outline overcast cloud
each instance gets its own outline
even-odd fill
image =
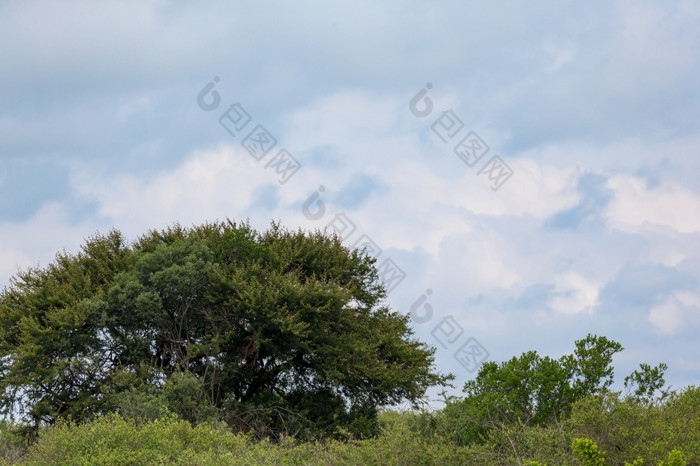
[[[413,310],[416,336],[436,347],[438,368],[456,374],[458,388],[472,376],[476,353],[468,353],[476,340],[496,362],[531,349],[556,357],[572,350],[574,341],[591,332],[620,341],[626,349],[616,360],[618,381],[642,363],[668,362],[667,382],[675,387],[700,383],[700,157],[700,3],[694,1],[456,2],[208,2],[204,4],[158,1],[94,2],[0,1],[0,287],[19,269],[50,262],[57,250],[75,251],[87,236],[116,227],[132,239],[149,229],[223,219],[246,220],[261,230],[277,219],[287,227],[315,229],[350,221],[356,228],[345,240],[349,247],[370,238],[380,250],[378,264],[389,259],[406,275],[389,293],[389,305],[405,314]],[[259,124],[278,142],[260,161],[245,148],[244,137]],[[472,130],[489,149],[483,157],[460,158],[453,148]],[[229,132],[218,120],[236,103],[251,119],[245,128]],[[295,172],[273,162],[280,148],[300,164]],[[513,175],[500,177],[487,166],[496,154]]]

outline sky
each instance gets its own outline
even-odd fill
[[[700,3],[694,1],[488,2],[454,1],[223,2],[189,3],[177,1],[69,2],[0,0],[0,289],[21,269],[49,264],[59,251],[77,252],[87,237],[117,228],[129,238],[179,222],[183,227],[229,218],[263,230],[276,220],[291,229],[322,230],[340,235],[348,247],[363,247],[375,257],[388,292],[387,305],[410,317],[416,337],[436,348],[436,369],[455,374],[455,395],[485,360],[500,362],[529,350],[556,357],[573,352],[574,342],[592,333],[619,341],[625,349],[614,358],[617,385],[641,363],[668,363],[666,382],[675,388],[700,383],[700,123]]]

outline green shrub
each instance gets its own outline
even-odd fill
[[[302,443],[289,437],[273,442],[266,440],[254,440],[251,436],[231,433],[225,426],[205,423],[194,426],[186,421],[174,418],[144,422],[111,414],[80,425],[64,422],[41,432],[38,442],[30,447],[25,464],[123,465],[164,464],[186,465],[313,464],[351,465],[364,464],[487,464],[493,462],[484,456],[465,448],[455,447],[437,439],[422,438],[410,430],[408,420],[412,414],[392,413],[380,416],[384,431],[376,438],[344,442],[336,440]]]
[[[495,429],[490,433],[488,442],[484,445],[491,451],[508,451],[515,460],[519,458],[523,461],[527,460],[538,463],[555,465],[564,464],[569,464],[574,460],[570,448],[572,440],[568,432],[557,425],[541,426],[529,426],[521,424],[504,426],[500,429]]]
[[[662,461],[659,464],[659,466],[685,466],[687,463],[684,456],[681,451],[677,450],[678,449],[673,449],[668,455],[666,462]]]
[[[479,443],[462,446],[458,437],[445,435],[452,428],[468,427],[468,423],[460,424],[458,416],[448,416],[444,413],[380,412],[377,419],[381,431],[375,436],[358,440],[355,433],[347,432],[344,440],[330,439],[302,442],[291,435],[261,440],[250,434],[234,433],[225,423],[191,422],[170,411],[181,404],[181,415],[194,414],[197,397],[186,398],[193,386],[184,378],[171,384],[172,393],[164,388],[155,399],[147,396],[143,406],[151,406],[155,412],[164,407],[164,415],[159,419],[149,420],[142,417],[125,418],[115,413],[81,424],[65,422],[39,430],[39,441],[26,450],[26,464],[160,464],[244,465],[317,464],[338,465],[371,464],[528,464],[532,465],[585,464],[669,465],[697,464],[700,441],[700,390],[691,387],[659,404],[643,403],[611,393],[585,398],[576,404],[569,419],[541,426],[534,426],[521,422],[493,425]],[[21,426],[4,423],[0,424],[0,464],[13,464],[21,460],[26,448]],[[455,403],[452,408],[464,408]]]
[[[182,419],[189,421],[194,424],[198,424],[204,422],[213,422],[217,420],[218,416],[218,411],[209,401],[202,390],[201,384],[197,378],[189,372],[175,373],[166,381],[160,396],[169,411],[175,413]]]
[[[689,387],[683,391],[673,395],[661,404],[648,404],[629,398],[621,398],[618,393],[610,392],[582,400],[575,405],[571,417],[564,423],[575,436],[592,439],[600,449],[606,452],[608,460],[614,464],[632,463],[639,458],[643,458],[646,464],[656,464],[665,460],[673,449],[682,448],[687,461],[691,464],[700,463],[700,387]]]
[[[26,464],[191,464],[202,455],[225,454],[238,451],[246,441],[244,437],[234,435],[224,429],[205,424],[194,426],[184,420],[170,419],[142,423],[113,414],[79,425],[68,422],[61,423],[40,433],[39,441],[30,448]]]
[[[583,438],[575,438],[572,444],[572,450],[575,455],[584,462],[584,466],[601,466],[605,465],[605,453],[599,450],[595,442],[589,439]]]
[[[218,418],[218,411],[209,401],[202,390],[200,382],[189,372],[175,373],[170,376],[162,387],[151,384],[147,384],[140,380],[138,375],[122,372],[115,374],[115,393],[108,393],[105,412],[115,412],[125,417],[145,421],[150,421],[175,417],[197,424],[203,422],[216,422]],[[156,377],[154,372],[149,377]],[[143,371],[154,371],[148,368]]]
[[[15,424],[6,420],[0,420],[0,465],[17,463],[26,452],[27,447],[26,430],[20,425]]]

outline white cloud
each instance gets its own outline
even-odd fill
[[[684,325],[700,323],[700,296],[696,293],[684,290],[674,292],[661,304],[652,308],[649,313],[648,318],[649,322],[663,334],[670,335],[677,333]]]
[[[74,223],[70,221],[65,206],[54,202],[48,202],[37,213],[25,221],[21,222],[0,221],[0,288],[9,284],[9,278],[20,270],[39,265],[45,266],[55,258],[56,253],[65,250],[72,253],[76,252],[83,240],[100,230],[106,234],[105,225],[89,221]]]
[[[274,181],[269,171],[264,170],[264,164],[257,162],[241,147],[222,146],[215,149],[196,152],[180,166],[172,170],[165,170],[151,177],[132,175],[120,175],[111,180],[108,175],[82,172],[75,175],[74,182],[77,191],[85,197],[98,203],[98,213],[129,234],[138,234],[150,228],[163,227],[177,221],[185,225],[228,217],[237,218],[252,201],[255,188]]]
[[[667,227],[682,233],[700,232],[700,197],[692,191],[674,184],[667,183],[655,188],[648,188],[644,180],[626,175],[615,175],[606,184],[615,194],[614,198],[606,210],[605,214],[612,226],[625,230],[637,231],[651,225]]]
[[[583,312],[593,312],[598,304],[599,286],[580,275],[574,272],[568,272],[556,277],[553,284],[555,288],[554,295],[549,302],[549,307],[553,310],[563,314],[572,315]]]
[[[500,232],[494,231],[480,231],[470,234],[457,235],[444,238],[442,242],[439,255],[434,265],[434,276],[439,279],[443,286],[457,290],[466,295],[475,295],[492,292],[496,289],[507,289],[522,282],[526,279],[521,275],[523,271],[513,266],[518,262],[516,252],[508,242],[508,238]]]

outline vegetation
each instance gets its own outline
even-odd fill
[[[681,392],[670,395],[661,403],[646,404],[614,392],[591,396],[575,402],[570,416],[563,421],[542,426],[513,423],[490,431],[483,441],[462,446],[450,439],[425,431],[425,417],[445,417],[444,411],[431,414],[387,411],[379,414],[381,433],[374,438],[301,441],[286,436],[275,441],[257,439],[250,434],[235,433],[224,423],[208,422],[193,424],[171,414],[156,420],[142,420],[110,414],[85,423],[60,421],[54,426],[40,429],[38,441],[28,446],[19,428],[7,423],[0,425],[0,464],[185,464],[189,465],[298,464],[439,464],[620,465],[690,465],[700,463],[700,388],[687,388]]]
[[[64,418],[80,422],[111,412],[157,417],[165,407],[193,423],[217,416],[239,431],[254,431],[259,437],[292,434],[309,438],[334,435],[346,428],[358,436],[375,434],[377,427],[376,415],[379,407],[407,400],[417,404],[430,385],[445,384],[449,377],[432,372],[433,350],[412,338],[407,318],[382,305],[385,293],[374,265],[375,259],[343,247],[339,238],[318,233],[290,232],[275,224],[263,234],[229,221],[187,229],[176,227],[148,233],[131,245],[116,231],[89,239],[77,255],[59,254],[53,264],[19,273],[0,297],[0,406],[5,414],[23,419],[36,430]]]
[[[609,391],[613,379],[612,354],[623,349],[619,344],[604,337],[590,335],[576,343],[575,352],[556,361],[529,351],[500,364],[489,362],[483,364],[475,379],[465,384],[465,398],[447,398],[445,407],[437,412],[417,415],[413,425],[420,436],[439,439],[454,446],[482,452],[493,462],[509,464],[524,464],[529,461],[533,464],[636,464],[660,464],[681,456],[690,464],[700,463],[700,388],[690,387],[679,393],[663,389],[665,364],[654,367],[644,364],[625,379],[626,393]]]
[[[78,254],[59,254],[53,264],[19,273],[0,295],[0,407],[6,419],[0,421],[0,464],[390,464],[669,465],[700,464],[700,387],[672,391],[664,388],[665,363],[655,367],[645,364],[624,379],[626,393],[610,391],[614,379],[613,356],[624,348],[606,337],[590,335],[574,343],[573,352],[556,360],[530,351],[502,363],[484,362],[474,380],[465,383],[463,397],[445,397],[445,408],[432,412],[418,411],[427,387],[447,384],[451,377],[433,371],[433,349],[412,338],[407,319],[382,304],[385,294],[371,258],[343,247],[338,238],[316,233],[290,232],[275,225],[263,234],[229,221],[187,229],[177,227],[147,234],[129,245],[117,231],[89,239]],[[385,409],[405,399],[413,403],[413,411],[397,412]]]

